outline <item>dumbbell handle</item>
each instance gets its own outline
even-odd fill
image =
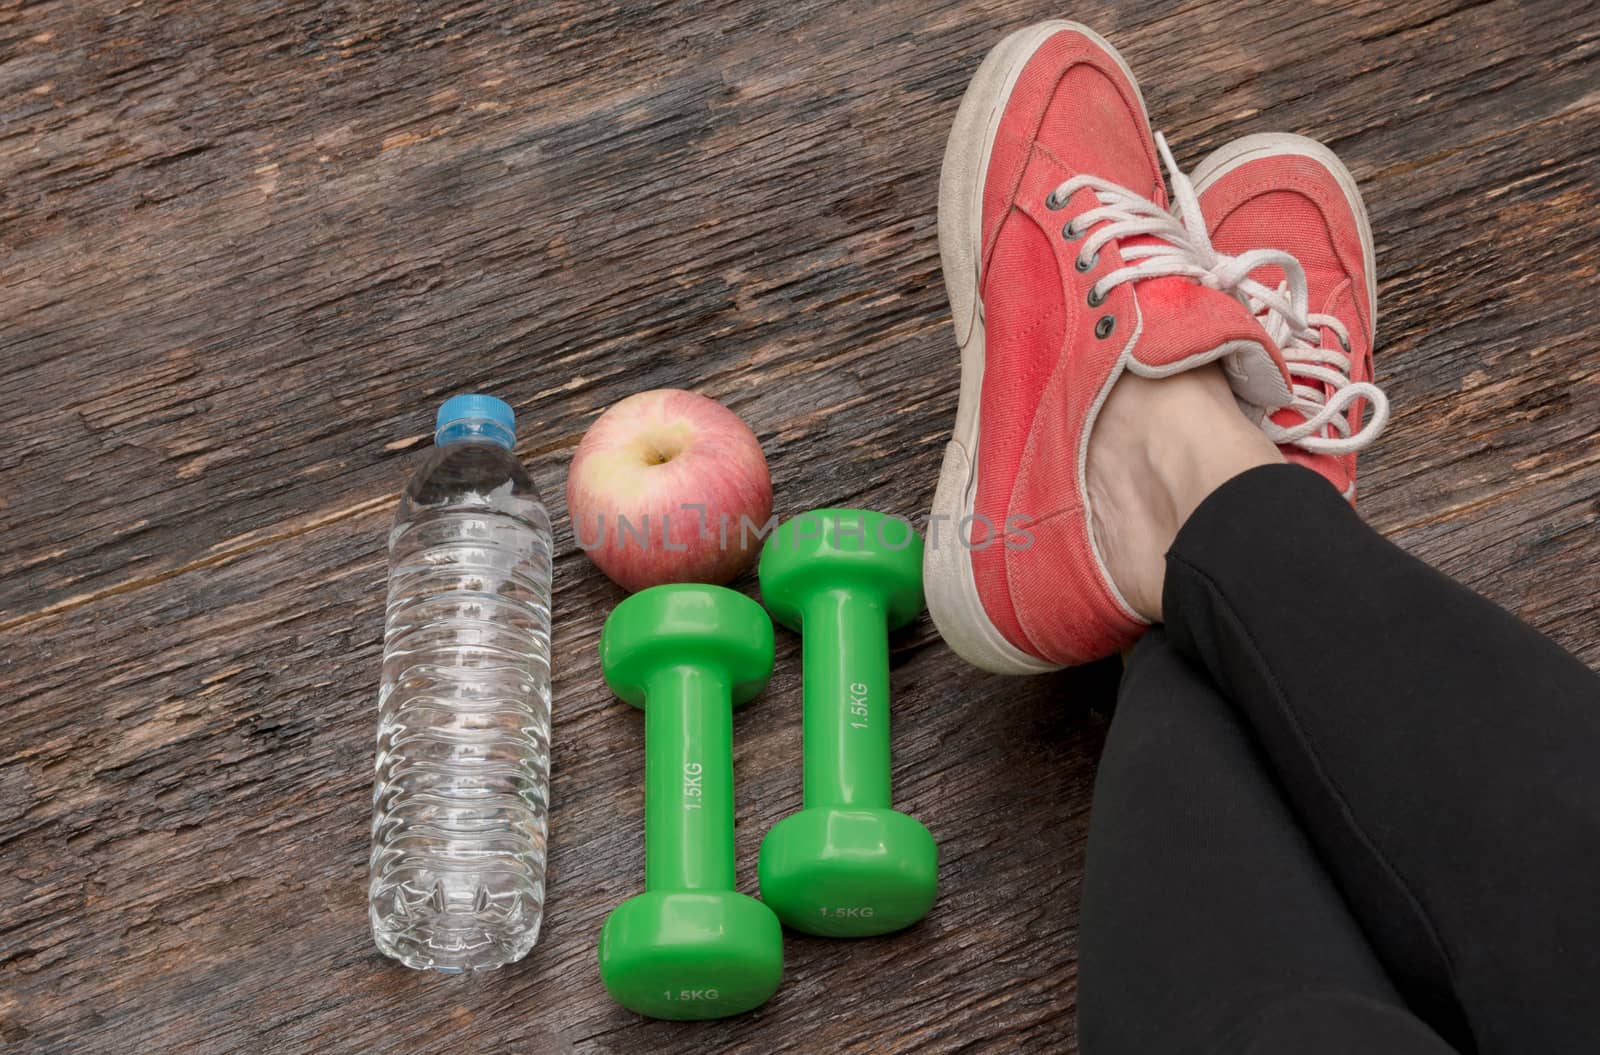
[[[656,671],[646,686],[645,844],[646,854],[645,884],[647,890],[733,890],[735,882],[734,862],[731,687],[717,672],[685,664]]]
[[[803,726],[804,754],[803,798],[805,807],[849,806],[886,809],[891,807],[887,614],[881,603],[856,591],[824,590],[808,598],[802,610]]]

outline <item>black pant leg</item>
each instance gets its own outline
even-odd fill
[[[1137,647],[1126,672],[1096,781],[1079,936],[1079,1032],[1084,1055],[1448,1055],[1452,1050],[1408,1011],[1280,794],[1241,719],[1206,675],[1174,652],[1156,628]]]
[[[1406,999],[1450,1042],[1488,1054],[1600,1052],[1600,677],[1508,613],[1404,553],[1366,526],[1323,480],[1298,466],[1271,466],[1242,473],[1209,497],[1184,525],[1169,554],[1163,608],[1172,645],[1205,668],[1245,716],[1305,827]]]

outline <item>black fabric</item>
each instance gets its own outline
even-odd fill
[[[1344,1051],[1394,1055],[1445,1051],[1555,1055],[1600,1052],[1600,677],[1504,611],[1409,556],[1367,527],[1322,478],[1296,466],[1251,469],[1217,490],[1185,524],[1167,558],[1163,632],[1150,633],[1130,661],[1096,786],[1080,940],[1080,1028],[1085,1055]]]
[[[1129,664],[1097,777],[1080,926],[1079,1035],[1085,1054],[1238,1055],[1242,1052],[1350,1053],[1375,1036],[1395,1038],[1385,1051],[1447,1054],[1451,1051],[1410,1014],[1267,770],[1243,721],[1207,676],[1174,651],[1159,628],[1140,641]],[[1288,1035],[1295,1043],[1272,1047]]]

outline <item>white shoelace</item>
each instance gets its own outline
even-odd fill
[[[1330,329],[1347,349],[1349,332],[1335,317],[1310,313],[1305,271],[1295,256],[1279,249],[1259,249],[1232,256],[1219,253],[1212,246],[1192,183],[1179,169],[1162,134],[1156,132],[1155,143],[1169,173],[1178,213],[1176,217],[1136,192],[1092,175],[1077,175],[1058,185],[1046,198],[1048,208],[1061,208],[1078,190],[1092,190],[1100,204],[1081,213],[1064,227],[1063,236],[1085,240],[1076,260],[1081,271],[1091,268],[1100,249],[1109,242],[1143,235],[1154,236],[1159,241],[1120,247],[1125,265],[1106,274],[1090,287],[1089,304],[1097,307],[1115,286],[1154,277],[1183,276],[1236,297],[1261,319],[1264,328],[1280,348],[1291,376],[1292,409],[1305,420],[1289,428],[1267,419],[1261,425],[1273,443],[1291,444],[1316,454],[1344,454],[1364,448],[1375,439],[1387,423],[1390,408],[1384,392],[1371,382],[1352,382],[1349,355],[1321,346],[1321,329]],[[1352,434],[1347,414],[1352,402],[1367,399],[1372,412],[1364,425]],[[1282,269],[1286,280],[1274,289],[1249,276],[1258,268],[1272,264]]]
[[[1260,317],[1264,328],[1282,350],[1291,379],[1293,399],[1287,408],[1302,416],[1301,424],[1286,427],[1267,419],[1262,426],[1274,443],[1295,445],[1311,453],[1340,455],[1364,449],[1382,432],[1391,414],[1387,395],[1373,382],[1352,382],[1349,331],[1335,316],[1308,312],[1301,328],[1288,316],[1251,300],[1247,306]],[[1352,435],[1348,411],[1351,404],[1365,398],[1372,409],[1364,425]],[[1323,346],[1320,332],[1325,328],[1332,331],[1343,351]]]

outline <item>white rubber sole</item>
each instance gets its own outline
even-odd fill
[[[1376,278],[1374,241],[1366,209],[1354,178],[1333,151],[1314,139],[1290,133],[1258,133],[1239,138],[1223,145],[1204,158],[1190,176],[1198,196],[1229,173],[1249,162],[1275,156],[1304,156],[1317,161],[1333,174],[1357,220],[1368,292],[1369,318],[1368,347],[1372,344],[1376,328],[1377,312]]]
[[[933,503],[924,558],[924,587],[930,615],[944,640],[962,658],[976,667],[999,674],[1037,674],[1062,668],[1014,647],[990,620],[979,597],[969,549],[963,539],[974,512],[981,395],[985,366],[985,329],[978,287],[982,248],[982,187],[996,133],[1006,104],[1026,63],[1051,36],[1063,30],[1075,30],[1099,44],[1115,59],[1138,94],[1137,82],[1117,51],[1099,35],[1074,21],[1054,20],[1027,27],[1005,37],[984,57],[960,103],[944,156],[939,183],[938,224],[942,269],[961,355],[961,379],[955,428],[945,451]],[[1149,122],[1141,94],[1141,115]],[[996,532],[1003,540],[1003,525],[995,525]]]

